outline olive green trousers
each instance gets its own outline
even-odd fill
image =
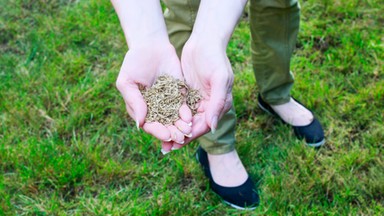
[[[290,98],[290,91],[294,82],[293,77],[290,71],[290,61],[296,41],[299,28],[300,16],[300,7],[297,0],[250,0],[250,6],[249,10],[252,41],[251,43],[253,68],[259,90],[264,100],[271,105],[276,105],[288,102]],[[195,20],[200,2],[200,0],[163,0],[167,8],[164,14],[171,43],[175,46],[178,54],[180,56],[184,45],[190,36]],[[199,139],[200,145],[210,154],[223,154],[233,150],[235,143],[235,135],[236,115],[233,108],[225,114],[219,122],[218,127],[215,134],[208,133]]]

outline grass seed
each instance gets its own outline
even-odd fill
[[[159,76],[152,87],[140,90],[147,105],[148,109],[146,118],[146,122],[159,122],[165,125],[171,125],[179,119],[179,110],[182,105],[185,101],[187,105],[191,110],[193,115],[197,113],[198,103],[201,99],[201,96],[198,90],[189,88],[184,81],[176,79],[171,76],[167,75],[162,75],[164,76]]]

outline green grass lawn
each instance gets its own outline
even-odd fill
[[[323,123],[327,139],[326,145],[316,151],[293,137],[289,128],[258,110],[256,102],[257,89],[250,60],[250,37],[246,13],[239,25],[228,48],[228,54],[235,72],[234,99],[238,115],[237,148],[251,176],[258,182],[262,205],[254,211],[240,212],[227,206],[211,191],[194,155],[197,143],[162,157],[159,141],[136,129],[127,114],[121,97],[115,87],[115,81],[124,55],[127,49],[117,18],[109,1],[20,0],[0,1],[0,211],[0,215],[220,215],[232,214],[255,215],[384,215],[384,44],[384,5],[381,0],[302,0],[302,25],[292,65],[296,80],[293,95],[311,108]]]

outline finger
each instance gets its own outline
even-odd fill
[[[185,141],[184,145],[185,145],[192,141],[209,132],[210,130],[209,126],[206,123],[205,117],[205,113],[197,113],[193,118],[192,133],[192,137],[186,137],[184,141]]]
[[[185,146],[185,145],[174,143],[171,149],[173,151],[177,150]]]
[[[205,111],[207,103],[205,102],[207,101],[200,101],[199,104],[197,111],[199,113],[201,113]]]
[[[158,122],[151,122],[149,123],[145,123],[143,126],[144,131],[152,135],[158,139],[164,141],[168,142],[171,141],[171,134],[167,127],[166,127]]]
[[[233,104],[233,98],[231,93],[230,95],[228,95],[224,106],[223,111],[222,113],[224,114],[226,113],[232,108]]]
[[[227,82],[224,80],[219,80],[212,83],[210,96],[206,109],[206,118],[207,124],[211,129],[212,133],[214,133],[217,127],[218,122],[219,118],[222,114],[225,104],[227,95],[228,87]]]
[[[172,151],[172,148],[174,143],[173,141],[169,142],[164,142],[163,140],[162,145],[161,153],[164,155],[165,155]]]
[[[118,78],[117,82],[116,83],[118,89],[122,95],[124,100],[126,104],[127,110],[129,114],[135,121],[137,125],[137,126],[141,126],[144,124],[146,115],[147,113],[147,106],[137,84],[130,83],[127,81],[122,80]]]
[[[172,141],[173,141],[179,144],[184,144],[184,134],[178,130],[175,126],[171,125],[166,127],[168,128],[168,129],[171,135],[171,137]]]
[[[180,108],[179,111],[179,116],[183,121],[187,123],[191,123],[192,121],[192,113],[190,109],[186,104],[185,102]]]
[[[131,110],[131,106],[130,108],[127,104],[125,104],[126,106],[126,110],[131,118],[134,119],[134,113],[132,109]]]
[[[188,124],[185,122],[181,120],[177,120],[174,124],[178,130],[184,134],[184,136],[189,137],[193,136],[192,135],[191,133],[192,131],[192,121],[190,121],[190,124]]]

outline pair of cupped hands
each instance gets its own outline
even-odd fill
[[[130,116],[136,123],[137,127],[154,136],[162,142],[162,152],[167,153],[173,150],[178,149],[195,139],[210,131],[214,133],[217,127],[219,119],[232,107],[232,98],[233,72],[228,58],[226,54],[226,47],[219,44],[215,45],[214,43],[207,41],[189,39],[182,50],[181,59],[179,59],[174,47],[169,41],[163,42],[154,41],[130,48],[126,54],[116,82],[117,87],[124,99],[127,111]],[[193,117],[191,111],[185,103],[179,109],[179,119],[172,125],[164,125],[158,122],[146,122],[147,106],[140,91],[140,86],[151,87],[156,80],[160,75],[169,75],[177,79],[184,80],[189,87],[200,90],[202,98],[198,105],[198,112]]]

